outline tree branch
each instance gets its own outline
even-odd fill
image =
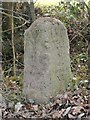
[[[12,18],[21,19],[24,21],[28,23],[29,23],[31,22],[27,20],[22,17],[19,17],[13,16],[14,17]],[[4,12],[1,12],[0,10],[0,14],[1,13],[9,17],[11,17],[13,17],[9,14],[8,14]]]
[[[17,29],[24,26],[27,22],[26,22],[20,26],[16,27],[12,28],[14,29]],[[7,32],[13,29],[7,29],[9,30],[2,31],[2,33]]]
[[[1,8],[0,7],[1,12],[2,10],[6,11],[9,11],[17,14],[20,15],[24,16],[29,18],[29,16],[25,14],[24,14],[14,11],[7,9],[3,8],[5,9]]]

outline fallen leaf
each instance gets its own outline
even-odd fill
[[[38,111],[38,105],[34,105],[32,106],[35,111]]]
[[[79,115],[78,116],[79,119],[83,117],[85,114],[86,113],[82,113]]]
[[[15,106],[15,111],[17,112],[22,108],[23,104],[20,103],[22,102],[18,102]]]
[[[71,114],[70,114],[68,114],[68,118],[73,119],[77,118],[73,115]]]
[[[68,107],[65,111],[63,115],[64,116],[66,116],[69,112],[71,109],[71,107]]]
[[[53,119],[58,118],[62,117],[61,116],[59,112],[60,111],[57,111],[53,113],[52,117]]]
[[[72,114],[75,115],[81,112],[82,109],[85,109],[81,106],[74,106],[76,107],[72,107],[72,111],[73,109]]]

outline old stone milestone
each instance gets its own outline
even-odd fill
[[[53,97],[59,93],[60,93],[64,92],[68,84],[68,83],[71,79],[71,70],[70,66],[69,47],[69,40],[67,35],[67,31],[65,27],[62,22],[57,19],[48,17],[43,17],[38,19],[34,22],[32,24],[25,32],[24,54],[24,92],[27,97],[27,98],[35,100],[36,102],[43,103],[47,103],[49,100],[50,96],[54,96]]]

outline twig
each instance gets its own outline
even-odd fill
[[[13,28],[16,29],[17,29],[22,27],[28,22],[26,22],[20,26],[16,27]],[[10,29],[2,31],[2,33],[7,32],[13,29]]]
[[[15,13],[19,15],[21,15],[29,18],[29,16],[25,14],[14,11],[7,9],[0,8],[0,10],[9,11]]]
[[[22,17],[18,17],[14,16],[13,17],[17,19],[21,19],[26,22],[20,26],[16,27],[13,28],[15,29],[19,28],[23,26],[27,23],[29,23],[31,22],[27,20]],[[1,12],[0,10],[1,13],[6,15],[7,16],[12,17],[13,16],[4,12]],[[7,32],[13,29],[9,29],[1,32],[4,33],[2,32]]]
[[[14,16],[12,17],[17,19],[22,19],[24,21],[28,23],[29,23],[31,22],[27,20],[22,17],[18,17]],[[0,14],[1,13],[9,17],[11,17],[13,16],[11,15],[4,12],[1,12],[0,10]]]

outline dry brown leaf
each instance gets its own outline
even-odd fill
[[[69,112],[71,109],[71,107],[68,107],[65,111],[63,115],[64,116],[66,116]]]
[[[78,116],[79,119],[83,117],[85,114],[86,113],[82,113],[79,115]]]
[[[60,111],[57,111],[53,113],[52,117],[53,119],[58,118],[62,117],[60,116],[62,115],[58,112]]]
[[[38,105],[34,105],[32,106],[35,111],[38,111]]]
[[[75,119],[76,117],[71,114],[68,114],[68,117],[71,119]]]
[[[72,111],[73,109],[72,114],[75,115],[81,112],[82,109],[85,109],[81,106],[74,106],[76,107],[72,107]]]

